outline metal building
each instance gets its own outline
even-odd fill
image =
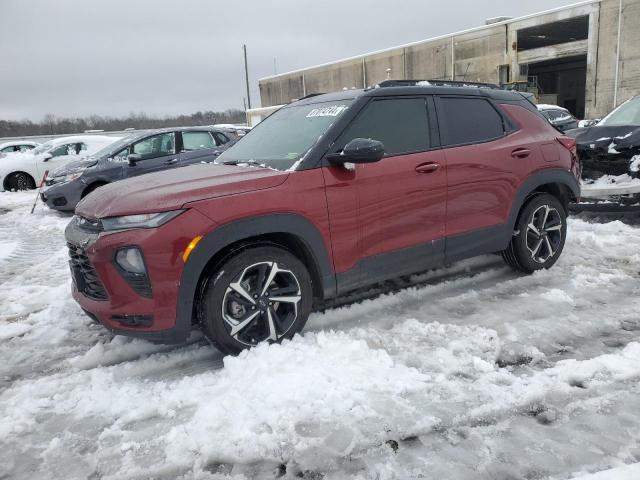
[[[526,81],[537,88],[542,102],[557,104],[569,109],[579,118],[600,118],[622,102],[640,93],[640,0],[591,0],[514,19],[504,17],[488,20],[486,25],[467,30],[261,79],[259,83],[262,107],[271,107],[284,104],[312,93],[320,93],[373,86],[386,79],[427,79],[503,83]],[[254,122],[273,108],[248,111],[249,120]]]

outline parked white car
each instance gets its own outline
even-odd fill
[[[14,141],[0,143],[0,156],[4,156],[4,154],[8,154],[18,152],[23,152],[31,150],[39,146],[41,144],[31,141],[27,141],[20,140]]]
[[[92,135],[83,135],[58,138],[45,143],[29,151],[7,155],[0,162],[0,191],[9,191],[33,189],[39,184],[47,171],[52,171],[69,162],[79,160],[98,151],[108,145],[120,139],[120,137],[116,137]]]

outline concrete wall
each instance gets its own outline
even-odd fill
[[[298,71],[261,79],[260,84],[262,107],[284,104],[308,94],[337,91],[347,88],[361,88],[374,85],[388,78],[399,79],[450,79],[499,83],[499,65],[510,65],[510,80],[520,80],[520,64],[587,54],[587,68],[585,92],[586,118],[600,117],[612,110],[615,96],[618,104],[640,92],[640,0],[623,0],[622,22],[618,90],[615,95],[615,80],[619,0],[594,0],[564,8],[437,38]],[[585,15],[589,15],[589,39],[527,51],[517,52],[517,32],[522,29]]]
[[[617,105],[640,93],[640,0],[623,0],[621,30],[620,53],[617,95],[615,91],[615,80],[617,57],[617,43],[619,20],[619,0],[603,0],[600,5],[597,50],[596,54],[595,81],[592,85],[587,85],[587,116],[594,117],[602,117],[614,108],[614,97]]]

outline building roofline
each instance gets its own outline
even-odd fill
[[[309,71],[315,69],[329,66],[344,62],[362,59],[371,56],[392,51],[397,49],[410,47],[453,37],[506,25],[541,16],[581,7],[600,3],[603,0],[585,0],[576,3],[523,16],[487,25],[482,25],[464,30],[412,42],[396,46],[375,51],[344,58],[282,73],[263,77],[258,80],[260,82],[290,75]]]

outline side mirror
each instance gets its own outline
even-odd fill
[[[45,153],[43,156],[43,162],[48,162],[54,156],[50,153]]]
[[[344,148],[341,154],[332,154],[327,156],[327,160],[333,165],[342,165],[347,162],[354,163],[373,163],[379,161],[384,157],[385,153],[384,145],[379,141],[370,139],[357,138],[350,141]]]
[[[137,162],[141,160],[142,156],[139,154],[129,154],[127,157],[128,162],[130,166],[136,166]]]

